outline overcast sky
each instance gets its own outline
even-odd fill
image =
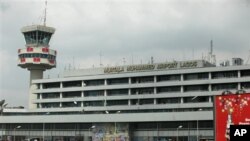
[[[214,53],[217,57],[217,63],[226,60],[231,60],[232,57],[240,57],[246,61],[248,59],[250,47],[250,0],[72,0],[68,1],[64,0],[48,0],[47,19],[47,25],[57,28],[49,47],[58,51],[57,62],[57,68],[45,72],[44,77],[55,77],[71,64],[71,68],[81,68],[100,67],[100,53],[103,66],[112,65],[132,64],[132,59],[134,64],[144,63],[148,63],[152,55],[155,62],[159,62],[177,60],[201,59],[202,55],[207,55],[210,45],[210,40],[213,39],[214,47]],[[5,98],[9,106],[17,106],[22,105],[27,107],[28,99],[29,71],[17,67],[17,49],[25,47],[24,38],[20,31],[21,27],[34,24],[42,24],[42,20],[44,9],[44,0],[1,0],[0,24],[0,100]]]

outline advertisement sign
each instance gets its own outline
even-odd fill
[[[215,96],[215,106],[214,104],[215,112],[215,137],[215,141],[230,141],[230,125],[250,125],[250,93],[245,93],[243,94],[237,94],[221,95]]]
[[[129,127],[128,123],[101,123],[99,124],[95,124],[95,127],[92,132],[92,140],[95,141],[129,141]]]

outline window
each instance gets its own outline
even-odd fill
[[[146,77],[135,77],[131,78],[131,83],[150,83],[154,82],[154,77],[153,76],[150,76]]]
[[[161,98],[157,99],[157,104],[172,104],[181,103],[181,98]]]
[[[63,98],[68,98],[81,97],[81,92],[79,91],[75,91],[77,92],[63,92],[62,95]]]
[[[41,104],[42,108],[56,108],[60,107],[60,103],[43,103]]]
[[[71,81],[67,82],[63,82],[63,86],[64,88],[71,87],[81,87],[82,83],[82,81]]]
[[[227,84],[216,84],[212,85],[212,89],[213,91],[224,90],[228,90],[237,89],[237,83],[229,83]]]
[[[181,79],[181,75],[163,75],[161,76],[157,76],[157,82],[168,81],[180,81]]]
[[[241,83],[241,88],[244,89],[250,89],[250,82],[243,82],[245,83]]]
[[[154,88],[133,88],[132,90],[131,88],[131,93],[132,95],[139,94],[153,94],[154,92]]]
[[[237,71],[226,71],[222,72],[212,72],[212,79],[227,78],[233,78],[238,77],[238,75]]]
[[[201,91],[208,91],[208,85],[190,85],[188,86],[184,86],[184,92],[188,92]]]
[[[131,100],[131,105],[141,105],[154,104],[154,99],[135,99]]]
[[[60,98],[60,93],[42,93],[41,96],[42,94],[42,99],[47,99]]]
[[[128,95],[128,89],[119,89],[115,90],[107,90],[107,95],[110,96],[117,96],[124,95]]]
[[[43,83],[43,89],[57,88],[60,88],[60,82],[57,82],[53,83]]]
[[[157,93],[166,93],[179,92],[181,91],[181,87],[179,86],[170,86],[168,87],[158,87],[157,89]]]
[[[107,102],[107,106],[113,106],[124,105],[128,105],[128,100],[108,100]]]
[[[123,84],[128,84],[128,78],[121,78],[117,79],[108,79],[107,82],[108,85],[112,85]]]
[[[104,96],[104,90],[97,90],[93,91],[85,91],[84,93],[84,97],[93,97],[100,96]]]
[[[95,86],[104,85],[104,80],[86,80],[85,83],[86,86]]]
[[[69,107],[80,107],[81,106],[81,102],[77,102],[71,101],[73,102],[64,102],[62,103],[62,107],[66,108]]]
[[[241,70],[241,77],[245,77],[250,76],[250,70]]]
[[[205,102],[209,102],[209,97],[208,96],[204,97],[206,96],[198,96],[196,97],[184,97],[183,100],[184,103],[196,103]]]
[[[104,106],[104,101],[87,101],[85,102],[84,103],[85,108],[86,107],[91,106]]]
[[[184,80],[197,80],[208,79],[208,73],[195,73],[191,74],[184,74]]]

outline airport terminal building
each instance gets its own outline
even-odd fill
[[[204,60],[177,61],[169,62],[108,67],[72,70],[65,71],[62,77],[56,78],[44,79],[41,74],[45,69],[49,69],[55,67],[56,51],[48,49],[42,41],[39,45],[35,46],[29,45],[19,51],[19,66],[30,69],[31,75],[29,105],[29,109],[15,109],[5,108],[1,114],[0,119],[0,134],[2,140],[15,141],[21,141],[25,139],[37,138],[41,140],[54,141],[165,141],[187,141],[210,140],[214,140],[213,105],[213,96],[222,94],[223,91],[228,90],[234,93],[238,90],[244,89],[246,92],[250,92],[250,65],[245,65],[240,58],[234,58],[231,65],[217,66]],[[39,27],[30,27],[23,30],[23,32],[27,37],[27,41],[32,30],[42,31],[50,34],[40,33],[45,37],[54,34],[52,27],[50,30]]]

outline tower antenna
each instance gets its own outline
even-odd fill
[[[100,60],[100,67],[102,67],[103,66],[102,61],[102,54],[101,50],[99,54]]]
[[[46,26],[46,22],[47,10],[47,0],[45,2],[45,6],[44,17],[43,21],[44,19],[44,26]]]

